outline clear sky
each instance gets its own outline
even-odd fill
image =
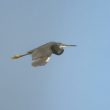
[[[1,0],[0,3],[0,110],[110,110],[110,1],[108,0]],[[30,56],[14,61],[9,58],[17,53],[24,53],[32,49],[50,41],[57,41],[69,44],[75,44],[79,46],[72,48],[66,48],[64,54],[60,56],[53,55],[50,61],[46,66],[35,68],[31,67],[31,56]]]

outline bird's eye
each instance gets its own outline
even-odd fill
[[[51,47],[52,53],[57,55],[61,55],[64,51],[63,47],[62,50],[58,45],[54,45],[52,46]]]

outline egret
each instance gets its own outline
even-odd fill
[[[27,55],[32,55],[32,66],[37,67],[38,66],[42,66],[48,63],[52,54],[59,55],[60,55],[64,52],[64,48],[66,47],[70,47],[75,46],[77,45],[69,45],[61,43],[55,42],[49,42],[45,44],[41,46],[40,46],[37,48],[33,49],[29,51],[24,54],[19,55],[19,54],[16,55],[11,58],[13,59],[17,59],[23,57]]]

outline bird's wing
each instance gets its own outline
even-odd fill
[[[43,47],[42,45],[42,47],[35,49],[32,53],[32,60],[36,60],[36,59],[41,58],[44,57],[42,58],[46,57],[50,57],[52,54],[51,50],[47,47]]]
[[[44,57],[41,57],[33,60],[32,65],[32,66],[37,67],[38,66],[42,66],[48,63],[50,59],[50,57],[46,57],[48,56]]]
[[[32,55],[32,59],[33,63],[32,61],[32,66],[36,67],[37,66],[41,66],[46,64],[46,62],[47,64],[49,60],[52,54],[52,53],[48,46],[42,46],[38,48],[33,51]]]
[[[40,53],[38,49],[35,49],[32,54],[32,60],[36,60],[37,58],[42,57],[41,51]]]

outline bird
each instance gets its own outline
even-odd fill
[[[65,46],[66,47],[72,47],[77,45],[68,45],[63,43],[55,42],[49,42],[47,43],[42,45],[36,48],[26,52],[25,54],[17,54],[12,57],[12,59],[17,59],[28,55],[32,55],[32,66],[35,67],[42,66],[46,65],[49,61],[51,57],[52,54],[59,55],[63,54]]]

